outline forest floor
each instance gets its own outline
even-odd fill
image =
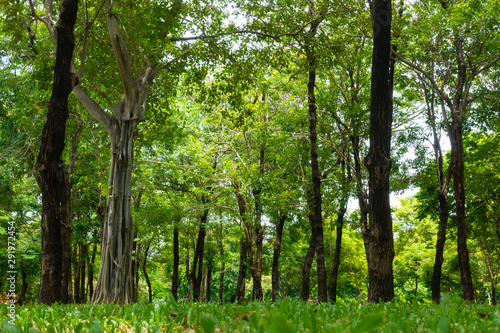
[[[9,324],[9,310],[5,304],[0,306],[2,317],[0,324],[1,332],[94,332],[260,332],[280,333],[289,332],[472,332],[500,332],[500,307],[483,304],[467,304],[457,297],[445,296],[440,305],[429,302],[419,303],[400,300],[384,304],[364,304],[358,300],[341,300],[335,304],[305,303],[299,300],[286,298],[276,303],[264,302],[252,302],[245,305],[227,304],[222,306],[214,303],[194,303],[176,302],[170,299],[152,304],[142,304],[120,305],[112,304],[90,305],[61,305],[57,304],[50,306],[30,304],[15,309],[16,315],[15,325]]]

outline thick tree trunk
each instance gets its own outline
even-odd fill
[[[281,252],[281,244],[282,234],[285,222],[287,217],[286,215],[282,215],[276,224],[276,236],[274,244],[273,254],[272,275],[272,302],[277,302],[279,295],[279,283],[280,279],[279,260]]]
[[[101,264],[92,303],[129,303],[133,302],[132,296],[133,284],[132,264],[133,222],[130,212],[131,182],[133,159],[133,138],[136,125],[135,121],[122,121],[120,125],[116,121],[117,131],[111,135],[112,156],[108,184],[108,194],[106,220],[103,230],[103,242],[101,252]]]
[[[178,298],[179,276],[179,231],[178,227],[174,227],[173,244],[173,256],[174,254],[173,272],[171,277],[172,285],[172,295],[177,302]]]
[[[363,234],[367,258],[369,279],[368,292],[368,302],[391,301],[394,297],[393,268],[394,251],[392,222],[389,195],[389,179],[391,167],[390,152],[392,118],[393,108],[392,100],[394,64],[391,60],[391,30],[392,10],[390,1],[374,0],[370,3],[373,28],[373,46],[371,80],[370,131],[370,150],[364,161],[369,173],[369,225]]]
[[[345,214],[347,210],[347,205],[348,197],[343,197],[342,205],[339,210],[337,218],[336,231],[336,236],[335,251],[334,256],[333,263],[331,267],[330,279],[330,283],[329,298],[332,303],[336,303],[337,293],[337,287],[338,273],[340,265],[340,258],[341,252],[342,238],[344,219]]]
[[[143,273],[145,277],[148,288],[148,296],[149,303],[152,303],[152,290],[151,283],[149,277],[147,273],[147,258],[150,245],[148,244],[145,251],[144,256],[144,258],[142,267]]]
[[[40,151],[37,159],[39,174],[36,178],[42,193],[42,227],[41,274],[39,296],[39,302],[49,304],[56,302],[66,303],[70,302],[69,290],[71,282],[70,243],[70,210],[69,181],[62,158],[64,148],[66,119],[68,119],[68,97],[75,83],[75,79],[70,72],[70,65],[72,61],[74,46],[74,35],[73,31],[78,9],[78,0],[64,0],[57,24],[57,44],[52,93],[48,108],[47,118],[42,134]]]
[[[244,302],[245,294],[245,288],[246,266],[246,262],[247,248],[247,244],[246,240],[242,238],[240,241],[240,251],[239,270],[237,282],[236,293],[236,297],[238,304],[242,304]]]

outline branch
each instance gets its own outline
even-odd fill
[[[131,70],[131,66],[123,39],[121,34],[120,29],[116,16],[110,11],[106,14],[108,31],[117,63],[122,81],[126,103],[126,109],[133,106],[135,101],[136,87]],[[123,120],[128,120],[131,116],[130,112],[125,112]]]
[[[76,85],[73,89],[74,94],[78,99],[84,106],[94,119],[98,121],[106,130],[111,137],[113,121],[111,117],[89,96],[84,92],[80,85]]]
[[[435,81],[430,74],[415,64],[406,59],[396,52],[395,50],[391,49],[391,53],[402,62],[406,65],[411,68],[415,71],[420,73],[428,79],[433,89],[438,95],[441,99],[443,99],[450,108],[451,110],[452,106],[452,103],[448,96],[438,87]]]

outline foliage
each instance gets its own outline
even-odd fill
[[[276,303],[258,303],[254,302],[241,306],[230,304],[224,305],[189,303],[177,303],[172,298],[153,304],[137,304],[120,306],[115,304],[89,305],[56,305],[49,307],[42,305],[27,305],[17,309],[16,326],[10,325],[4,318],[0,324],[1,332],[115,332],[120,331],[129,332],[134,330],[138,332],[183,332],[187,331],[204,332],[335,332],[410,332],[414,330],[421,332],[477,331],[488,332],[496,332],[500,327],[500,313],[498,308],[477,304],[466,304],[455,296],[446,296],[440,305],[427,302],[411,304],[402,298],[392,303],[364,305],[357,299],[341,300],[336,305],[303,302],[296,299],[286,298]],[[4,316],[7,310],[5,305],[0,305],[0,311]]]

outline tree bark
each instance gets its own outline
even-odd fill
[[[310,272],[314,258],[314,254],[316,245],[314,244],[315,239],[312,235],[310,242],[304,261],[302,271],[302,284],[301,299],[306,302],[309,298],[310,292]]]
[[[206,286],[206,294],[205,301],[210,303],[211,299],[211,293],[212,277],[213,263],[213,259],[211,251],[210,250],[207,256],[207,267]]]
[[[193,282],[193,301],[198,301],[200,297],[200,293],[203,274],[203,267],[204,247],[206,232],[206,226],[208,218],[208,209],[205,209],[202,214],[200,218],[200,224],[196,246],[194,256],[193,264],[190,275]],[[202,194],[202,203],[205,205],[207,202],[206,198]]]
[[[393,268],[394,251],[392,222],[389,195],[390,191],[389,180],[391,167],[390,152],[391,134],[393,107],[392,100],[394,63],[391,59],[391,30],[392,10],[390,1],[378,0],[372,0],[370,5],[373,28],[373,45],[371,79],[370,132],[370,147],[364,163],[369,173],[369,224],[363,234],[367,258],[369,279],[368,292],[368,302],[390,302],[394,297]]]
[[[237,300],[238,304],[242,304],[244,302],[245,294],[245,287],[246,267],[246,263],[245,261],[247,253],[247,243],[245,239],[241,238],[240,241],[240,251],[239,270],[237,282],[236,295]]]
[[[461,104],[466,102],[461,100],[465,81],[467,77],[467,65],[465,61],[463,50],[463,38],[456,37],[455,44],[458,70],[458,74],[456,92],[451,110],[451,130],[450,134],[451,156],[452,171],[457,223],[457,250],[459,259],[463,296],[464,300],[474,301],[474,291],[469,262],[469,254],[467,246],[467,231],[465,215],[465,193],[463,136],[462,123]]]
[[[148,244],[145,251],[144,256],[143,263],[142,267],[143,273],[145,277],[148,288],[148,296],[149,303],[152,303],[152,290],[151,283],[149,277],[147,273],[147,257],[150,246],[150,244]]]
[[[272,275],[272,302],[277,302],[279,295],[279,283],[280,279],[279,260],[281,252],[281,244],[282,234],[287,215],[285,214],[281,216],[276,224],[276,236],[274,244],[273,254]]]
[[[223,232],[222,215],[221,213],[220,220],[221,220],[220,227],[220,235],[217,240],[217,242],[220,248],[220,250],[219,254],[222,261],[220,273],[219,290],[218,297],[220,306],[224,304],[224,282],[225,266],[224,255],[223,236]]]
[[[318,279],[318,300],[321,302],[327,302],[327,283],[324,253],[323,226],[322,211],[321,176],[319,170],[317,139],[317,109],[315,92],[316,76],[316,57],[313,44],[309,41],[306,45],[306,54],[309,67],[307,88],[308,88],[309,133],[310,143],[311,167],[312,191],[309,204],[311,228],[312,229],[310,245],[304,262],[303,271],[303,278],[309,279],[310,266],[309,262],[316,253],[316,260]],[[315,35],[320,22],[317,18],[310,23],[309,38],[313,38]],[[303,281],[302,299],[308,299],[309,295],[309,281]],[[309,1],[309,11],[312,18],[314,14],[313,1]]]
[[[62,158],[65,138],[65,127],[68,116],[68,97],[76,82],[75,78],[70,72],[70,66],[72,61],[74,46],[74,35],[73,31],[78,9],[78,0],[63,0],[56,28],[57,32],[57,44],[52,93],[48,108],[47,119],[43,129],[40,150],[37,161],[39,172],[36,178],[42,193],[42,227],[41,274],[39,296],[39,303],[50,304],[55,302],[66,303],[70,302],[69,290],[71,282],[70,243],[71,228],[70,223],[70,195],[69,182]]]
[[[336,227],[336,238],[334,258],[333,263],[331,267],[330,279],[330,283],[329,298],[332,303],[336,303],[337,297],[337,289],[338,273],[340,265],[340,258],[341,252],[342,238],[344,219],[345,214],[347,210],[347,205],[348,197],[344,196],[342,200],[341,206],[338,213]]]
[[[27,272],[26,270],[22,270],[21,273],[22,285],[21,290],[18,301],[18,303],[21,307],[23,305],[26,299],[26,295],[28,288],[27,276]]]
[[[179,231],[178,227],[174,227],[173,244],[173,252],[174,256],[173,271],[171,278],[172,282],[172,289],[171,291],[173,296],[176,301],[178,300],[179,275]]]
[[[86,269],[88,258],[88,244],[81,243],[83,244],[80,244],[80,293],[79,297],[81,305],[82,304],[86,303],[85,283],[86,273]]]
[[[76,244],[75,243],[73,252],[74,272],[74,303],[79,304],[80,304],[80,267],[78,251],[78,244]]]
[[[91,300],[93,295],[94,289],[94,268],[95,260],[97,252],[97,244],[94,243],[91,259],[89,263],[88,264],[88,295]]]

